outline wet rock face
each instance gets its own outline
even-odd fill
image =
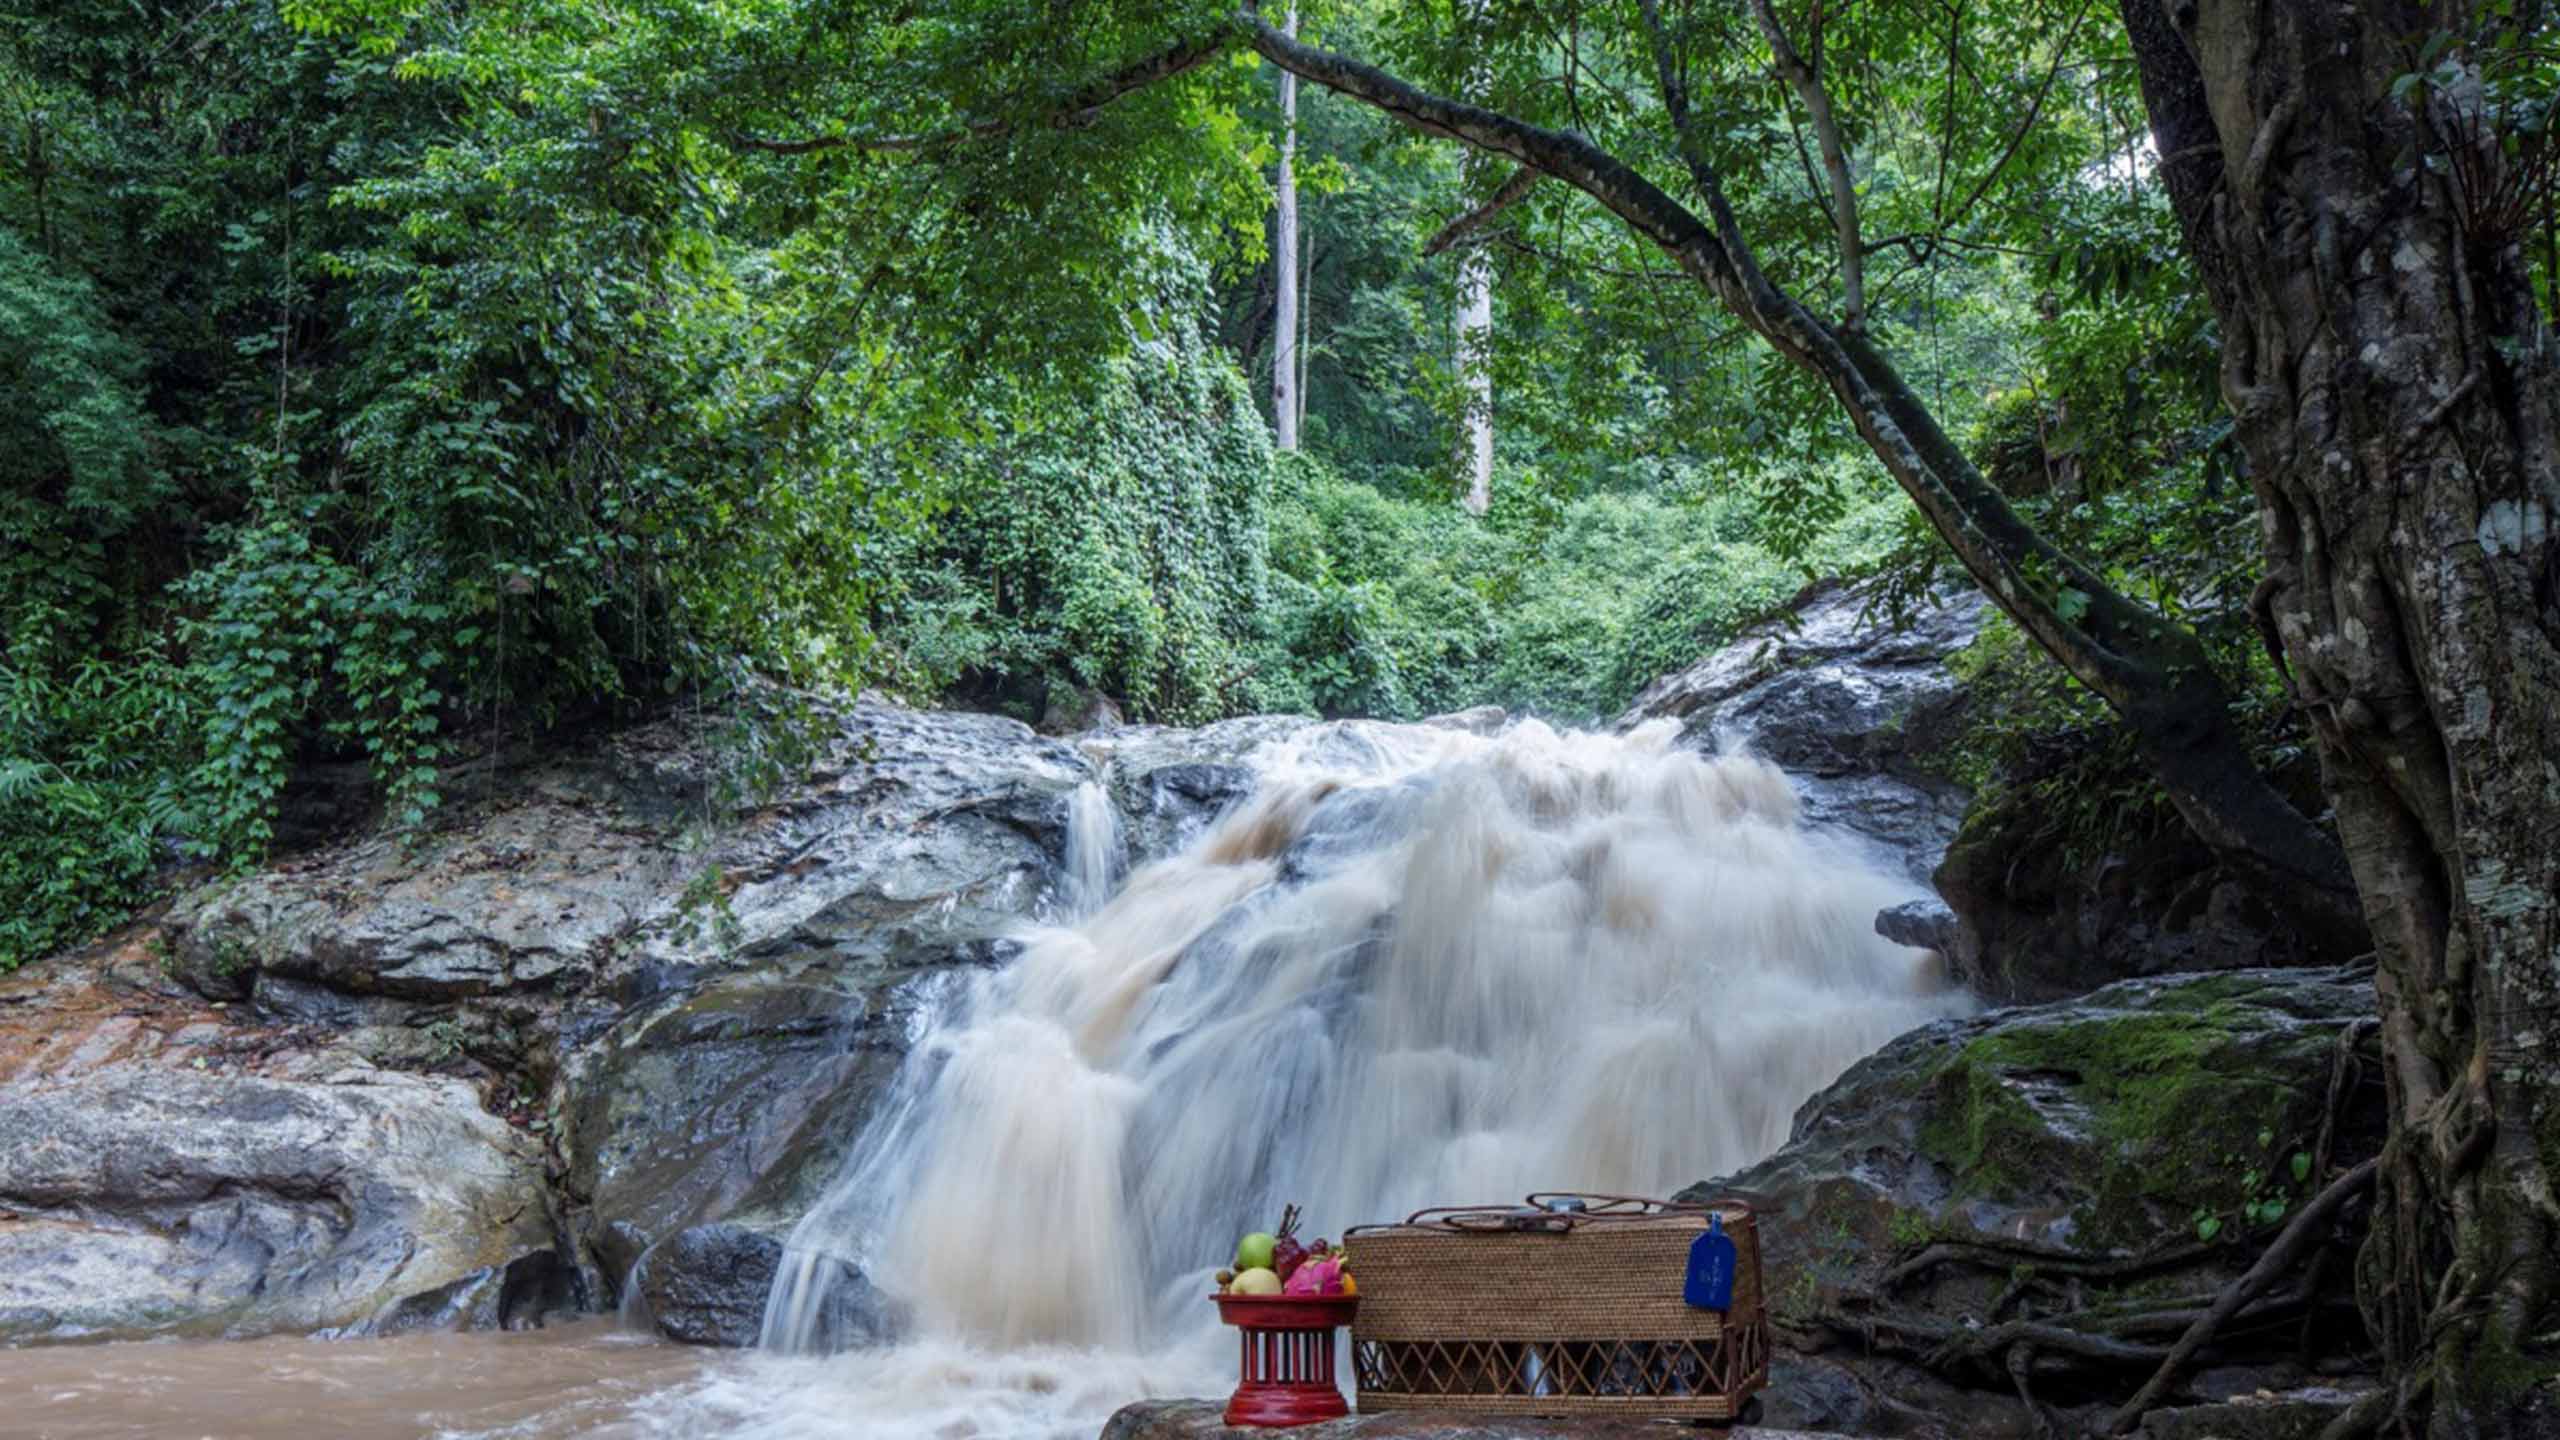
[[[676,1234],[652,1254],[637,1283],[651,1321],[662,1335],[685,1343],[729,1347],[751,1346],[759,1334],[768,1296],[784,1254],[782,1240],[769,1231],[727,1222],[691,1227]],[[832,1288],[829,1301],[837,1310],[829,1332],[854,1338],[887,1335],[886,1305],[865,1281]]]
[[[854,992],[750,971],[626,1015],[603,1039],[574,1053],[562,1086],[569,1099],[561,1145],[570,1162],[562,1188],[585,1206],[596,1262],[609,1277],[627,1274],[649,1246],[705,1219],[762,1215],[768,1225],[787,1223],[813,1200],[858,1134],[871,1096],[891,1076],[915,1035],[932,993],[961,976],[936,971]],[[695,1260],[662,1252],[650,1261],[650,1277],[665,1281]]]
[[[482,1108],[477,1088],[462,1080],[386,1071],[292,1033],[242,1028],[164,997],[101,996],[93,977],[53,976],[41,1038],[0,1025],[0,1341],[405,1329],[425,1315],[503,1325],[550,1298],[560,1277],[539,1142]]]
[[[1931,753],[1955,734],[1965,697],[1945,662],[1977,634],[1987,608],[1978,593],[1964,590],[1898,628],[1867,612],[1863,595],[1833,582],[1812,590],[1787,616],[1751,629],[1715,653],[1648,686],[1615,724],[1622,730],[1651,720],[1676,720],[1685,740],[1705,750],[1740,742],[1786,769],[1796,781],[1807,821],[1855,837],[1890,868],[1925,881],[1958,831],[1967,792],[1935,769]]]
[[[2036,1003],[2082,993],[2094,979],[2256,967],[2340,964],[2353,956],[2322,953],[2182,828],[2082,860],[2047,833],[2031,802],[2021,799],[1981,806],[1969,815],[1934,879],[1957,919],[1940,948],[1952,958],[1958,980],[1997,1003]]]

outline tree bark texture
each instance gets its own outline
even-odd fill
[[[2269,561],[2262,610],[2315,736],[2373,938],[2394,1110],[2358,1292],[2401,1385],[2399,1403],[2438,1437],[2560,1434],[2554,1280],[2560,1277],[2560,1109],[2550,1088],[2560,1036],[2560,471],[2560,352],[2535,303],[2523,246],[2531,226],[2502,224],[2499,188],[2514,179],[2481,122],[2478,59],[2499,18],[2466,0],[2122,0],[2170,193],[2225,330],[2222,382],[2252,473]],[[2437,31],[2453,35],[2457,82],[2409,87],[2418,48]]]

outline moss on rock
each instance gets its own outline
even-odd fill
[[[2286,1157],[2317,1131],[2324,1091],[2305,1082],[2322,1071],[2334,1040],[2333,1030],[2251,1002],[2247,977],[2213,976],[2164,987],[2115,987],[2049,1018],[2018,1011],[1956,1047],[1929,1077],[1919,1137],[1925,1150],[1950,1171],[1957,1198],[1997,1202],[2035,1192],[2066,1166],[2088,1191],[2070,1210],[2081,1243],[2134,1246],[2159,1235],[2165,1223],[2198,1211],[2214,1216],[2301,1197]],[[2118,999],[2125,1008],[2095,1005],[2101,997]]]
[[[1775,1156],[1717,1186],[1758,1195],[1768,1218],[1763,1244],[1773,1268],[1799,1267],[1827,1286],[1929,1240],[1977,1235],[2091,1252],[2140,1250],[2205,1231],[2233,1235],[2273,1222],[2319,1183],[2292,1162],[2317,1136],[2338,1033],[2373,1007],[2369,979],[2354,971],[2266,970],[2125,981],[2073,1001],[2007,1010],[1915,1030],[1853,1068],[1799,1112],[1793,1140]],[[2355,1120],[2338,1139],[2340,1160],[2378,1134],[2378,1106],[2374,1126]]]

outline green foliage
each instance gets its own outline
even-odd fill
[[[0,683],[14,721],[1,745],[1,968],[93,929],[144,891],[156,866],[188,855],[241,865],[264,854],[295,767],[322,756],[363,759],[394,825],[426,821],[457,734],[778,681],[799,686],[855,683],[872,673],[873,614],[932,499],[908,438],[933,432],[935,402],[871,335],[851,354],[840,322],[858,285],[832,253],[735,205],[718,172],[735,161],[671,134],[662,150],[601,127],[584,94],[492,90],[502,77],[298,35],[270,3],[183,10],[76,0],[9,29],[0,57],[0,261],[0,377],[16,401],[0,418]],[[445,16],[443,39],[468,49],[470,26]]]
[[[1810,576],[1872,561],[1882,550],[1895,500],[1871,492],[1846,523],[1820,533],[1795,560],[1782,560],[1752,539],[1742,496],[1695,504],[1657,495],[1604,493],[1558,501],[1526,474],[1498,478],[1494,510],[1484,522],[1472,521],[1447,502],[1396,499],[1308,460],[1292,467],[1303,479],[1275,511],[1273,564],[1281,671],[1304,690],[1277,690],[1265,698],[1325,712],[1410,718],[1491,703],[1573,724],[1614,716],[1652,678],[1697,658],[1798,592]]]
[[[160,837],[187,829],[184,788],[176,782],[189,752],[185,738],[202,722],[195,695],[165,659],[152,654],[115,664],[93,655],[38,669],[0,661],[0,831],[0,965],[0,970],[109,923],[146,893],[151,876],[163,859]]]
[[[1196,323],[1204,283],[1198,263],[1170,244],[1156,260],[1158,289],[1132,321],[1142,339],[1028,402],[1017,392],[985,406],[987,438],[949,447],[946,514],[917,557],[924,577],[888,634],[912,685],[1040,716],[1054,686],[1098,688],[1149,719],[1198,720],[1234,710],[1250,649],[1263,627],[1273,455],[1269,435],[1231,361],[1212,349]]]

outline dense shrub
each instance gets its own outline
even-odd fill
[[[1606,719],[1655,676],[1690,661],[1793,594],[1809,576],[1869,562],[1885,548],[1898,499],[1872,491],[1794,560],[1783,560],[1746,537],[1737,496],[1695,503],[1656,494],[1596,493],[1561,502],[1529,483],[1497,484],[1496,505],[1480,522],[1448,503],[1394,498],[1300,457],[1271,524],[1278,662],[1260,698],[1336,713],[1408,718],[1489,703],[1577,724]]]
[[[1203,338],[1197,318],[1205,299],[1204,269],[1185,254],[1168,247],[1152,304],[1133,317],[1139,336],[1127,351],[1044,393],[1040,404],[988,405],[986,439],[950,448],[941,523],[915,547],[918,575],[885,632],[909,683],[920,691],[1000,707],[1036,720],[1062,687],[1100,689],[1143,718],[1197,721],[1241,706],[1253,647],[1268,626],[1266,564],[1273,456],[1269,434],[1232,362]]]

